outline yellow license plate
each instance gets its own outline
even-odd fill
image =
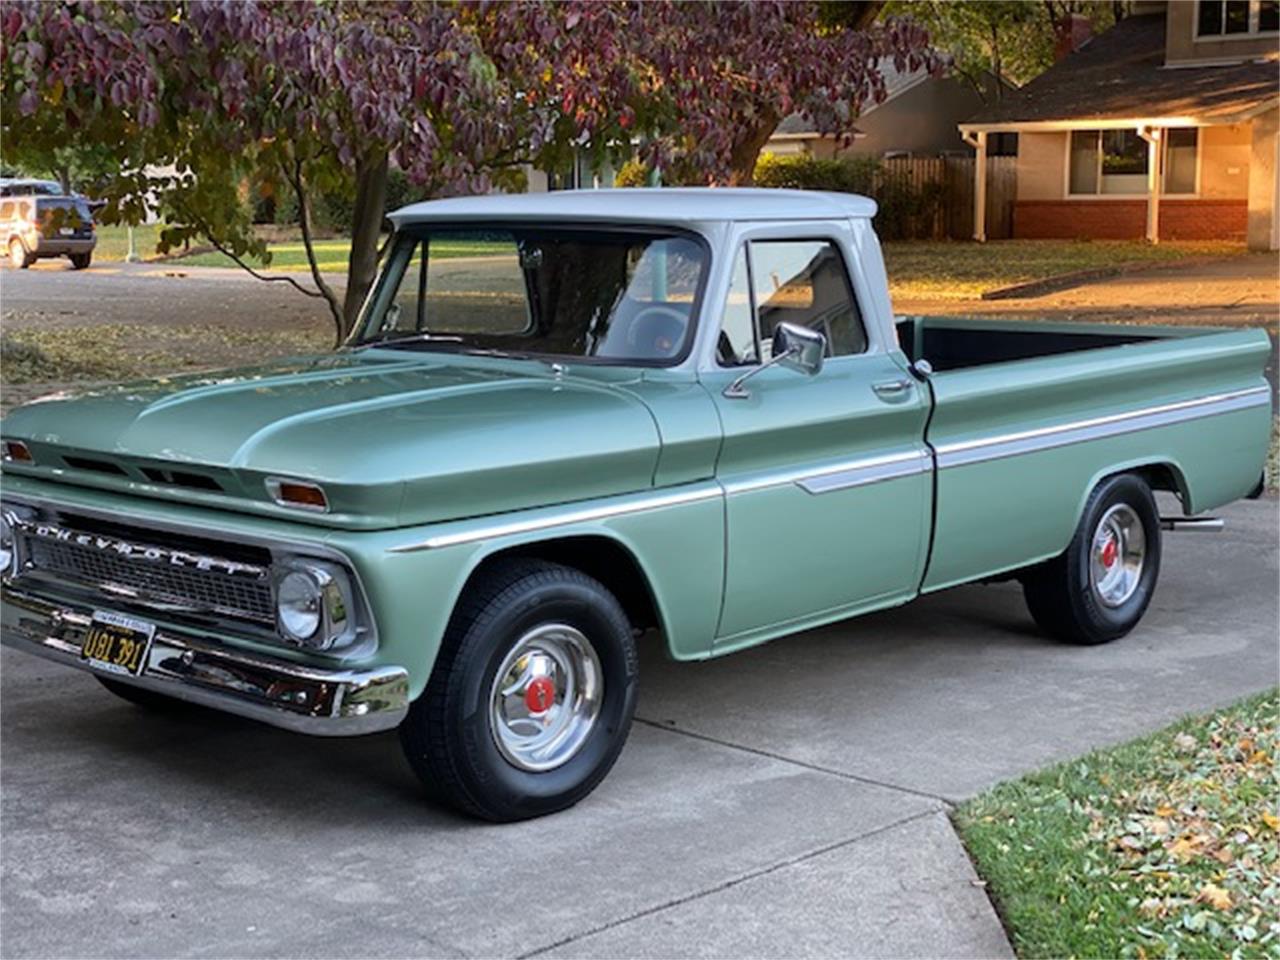
[[[106,611],[95,611],[82,646],[80,656],[92,666],[103,671],[125,675],[140,675],[145,667],[147,656],[155,631],[155,626],[147,622]]]

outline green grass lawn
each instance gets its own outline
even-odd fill
[[[1154,246],[1138,241],[1005,240],[980,244],[968,242],[899,242],[883,244],[892,297],[898,299],[962,300],[979,298],[984,291],[1072,272],[1129,264],[1170,262],[1190,257],[1242,255],[1247,251],[1243,245],[1220,242],[1166,242]]]
[[[127,228],[122,226],[110,226],[98,225],[95,230],[98,241],[94,251],[94,260],[101,262],[117,262],[124,261],[128,250]],[[134,227],[135,249],[140,258],[146,259],[155,255],[161,228],[161,224],[146,226]]]
[[[0,335],[0,359],[6,384],[130,380],[217,366],[248,364],[281,356],[323,352],[332,349],[332,333],[323,326],[313,330],[245,330],[208,324],[157,327],[126,324],[94,324],[85,326],[19,329]]]
[[[249,261],[253,267],[278,272],[310,272],[304,245],[300,241],[270,244],[271,261],[268,267],[256,261]],[[458,241],[445,243],[432,243],[432,257],[448,259],[470,256],[482,256],[509,251],[510,244],[481,241],[469,242]],[[314,245],[317,262],[322,272],[343,273],[347,270],[350,243],[347,239],[319,240]],[[184,266],[236,267],[231,260],[219,252],[196,254],[181,258],[179,262]]]
[[[1209,716],[1188,718],[1157,734],[999,786],[962,806],[954,815],[958,829],[1021,957],[1280,957],[1280,827],[1277,762],[1280,757],[1280,691],[1271,691]]]

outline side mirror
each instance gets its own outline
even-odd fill
[[[779,324],[774,333],[772,344],[772,354],[781,366],[809,375],[815,375],[820,372],[823,366],[826,350],[826,338],[824,334],[799,325],[784,322]]]
[[[805,327],[788,323],[780,323],[776,329],[772,341],[772,357],[767,362],[748,371],[733,381],[721,393],[727,399],[746,399],[751,395],[744,385],[747,380],[766,369],[777,365],[812,376],[820,372],[823,366],[826,349],[826,335]]]

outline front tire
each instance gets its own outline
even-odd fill
[[[1126,635],[1138,624],[1152,599],[1159,572],[1162,545],[1158,511],[1150,487],[1136,475],[1122,474],[1103,480],[1091,493],[1074,536],[1065,553],[1027,572],[1023,578],[1024,598],[1034,619],[1043,631],[1065,642],[1088,645],[1106,643]]]
[[[639,665],[630,625],[616,598],[602,584],[575,569],[531,559],[512,559],[497,562],[469,588],[451,620],[428,685],[400,727],[401,744],[411,766],[432,797],[477,817],[502,823],[526,819],[566,809],[590,794],[612,768],[627,738],[635,708]]]

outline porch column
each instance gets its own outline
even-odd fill
[[[974,226],[973,239],[978,242],[985,242],[986,238],[985,220],[986,216],[986,203],[987,133],[983,131],[975,132],[962,130],[962,136],[965,142],[974,147],[975,151],[974,184]]]
[[[1146,226],[1146,240],[1154,245],[1159,243],[1159,208],[1161,184],[1160,151],[1161,129],[1156,127],[1144,127],[1138,127],[1138,134],[1147,142],[1148,152],[1148,192]]]

